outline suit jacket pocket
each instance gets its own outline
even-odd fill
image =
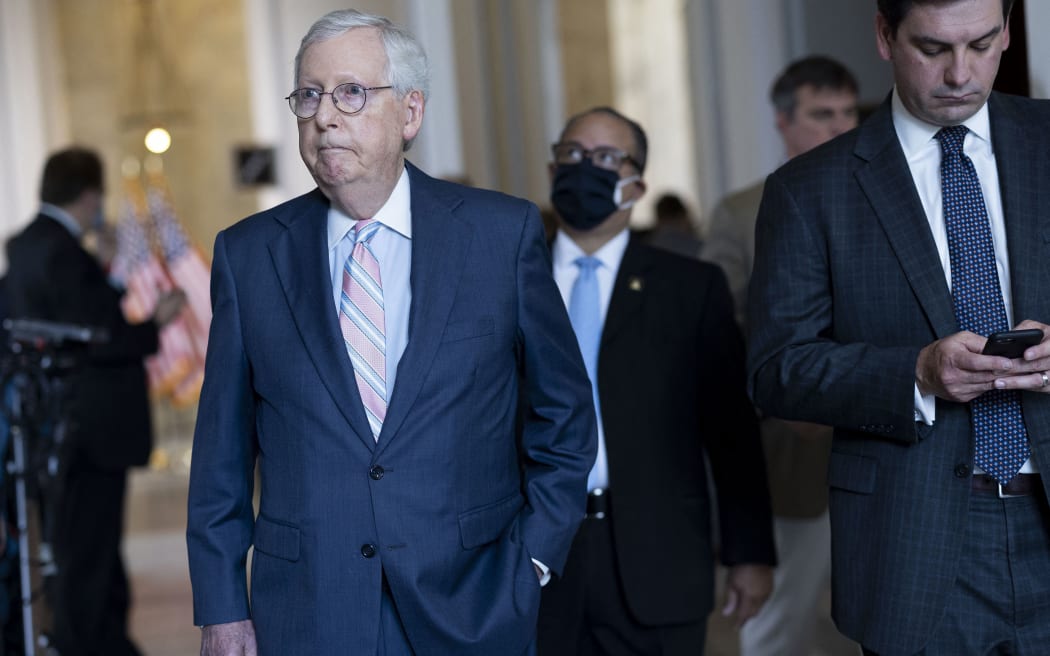
[[[442,342],[449,342],[458,341],[491,334],[495,332],[494,321],[492,317],[483,317],[469,321],[451,322],[446,326],[444,334],[442,338]]]
[[[253,543],[256,550],[278,558],[294,562],[299,559],[301,537],[299,527],[273,521],[261,515],[256,520]]]
[[[470,549],[494,541],[500,536],[520,510],[524,504],[524,500],[517,491],[496,501],[459,514],[459,525],[463,549]]]
[[[828,473],[828,482],[830,487],[857,493],[870,494],[874,491],[878,464],[875,459],[859,455],[833,451],[830,458]]]

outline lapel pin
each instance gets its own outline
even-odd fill
[[[642,291],[643,287],[643,281],[641,277],[635,276],[629,277],[628,285],[630,290],[638,292]]]

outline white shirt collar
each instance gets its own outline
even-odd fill
[[[386,227],[396,232],[411,240],[411,196],[409,175],[406,168],[402,172],[395,187],[387,200],[373,218]],[[347,234],[357,222],[331,204],[328,214],[328,246],[329,250],[333,249]]]
[[[601,261],[603,267],[611,271],[617,271],[629,241],[630,236],[628,227],[616,235],[591,255]],[[576,259],[587,254],[563,231],[559,230],[556,235],[552,248],[552,258],[555,267],[566,267],[573,266]]]
[[[78,239],[82,237],[84,231],[77,220],[69,213],[60,207],[49,203],[41,203],[39,212],[55,220],[68,230],[74,237]]]
[[[931,141],[935,141],[935,135],[942,127],[927,123],[914,116],[904,105],[895,86],[891,102],[893,123],[899,140],[906,158],[911,161],[920,151],[929,146]],[[977,112],[962,123],[979,139],[990,147],[991,143],[990,121],[987,101]]]

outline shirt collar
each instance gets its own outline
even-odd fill
[[[81,238],[84,232],[78,221],[70,214],[60,207],[49,203],[42,203],[38,212],[56,221],[68,230],[77,239]]]
[[[927,123],[914,116],[903,104],[895,86],[891,102],[893,123],[906,158],[910,160],[935,140],[935,135],[942,127]],[[962,123],[979,139],[990,146],[991,141],[990,123],[987,100],[976,113]]]
[[[411,202],[410,179],[406,168],[402,172],[390,196],[373,218],[386,227],[411,240]],[[328,214],[328,247],[331,251],[340,243],[357,222],[331,204]]]
[[[625,228],[591,255],[600,261],[603,267],[615,272],[618,268],[629,241],[629,228]],[[558,230],[552,248],[552,259],[555,267],[566,267],[573,266],[576,259],[587,255],[564,231]]]

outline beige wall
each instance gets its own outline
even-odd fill
[[[141,159],[147,154],[142,141],[151,116],[161,116],[173,136],[173,146],[162,158],[177,210],[188,231],[210,255],[215,232],[254,211],[254,191],[237,188],[234,174],[233,147],[250,142],[251,130],[248,83],[244,70],[244,25],[241,0],[67,0],[56,0],[55,9],[68,101],[72,140],[99,150],[106,160],[110,192],[108,208],[111,219],[119,211],[121,163],[128,155]],[[142,10],[152,3],[154,21],[149,21]]]
[[[607,0],[562,0],[559,4],[558,18],[562,52],[566,111],[569,116],[596,105],[613,105],[615,100],[612,69],[612,54],[610,42],[608,6]]]

